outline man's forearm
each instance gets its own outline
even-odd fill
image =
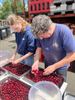
[[[69,64],[71,62],[75,60],[75,53],[71,53],[69,54],[61,60],[58,62],[52,65],[56,66],[55,67],[55,69],[57,69],[65,65],[65,64]]]
[[[34,62],[39,61],[41,54],[41,49],[39,47],[36,51],[36,53],[34,55]]]
[[[34,56],[34,64],[32,66],[32,70],[38,70],[39,65],[39,61],[41,53],[41,48],[37,48],[36,51],[35,55]]]

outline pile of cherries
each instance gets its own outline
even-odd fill
[[[9,77],[5,79],[0,83],[0,100],[28,100],[28,94],[30,87],[18,80],[12,77]]]
[[[32,72],[34,72],[34,73],[33,75],[30,71],[26,76],[26,77],[34,82],[45,81],[50,81],[54,83],[60,87],[62,84],[64,80],[62,76],[60,76],[55,73],[49,74],[51,75],[44,76],[43,74],[43,70],[41,69],[37,72],[36,70]]]
[[[1,67],[0,70],[0,76],[2,76],[5,72]]]
[[[14,74],[18,75],[19,76],[20,76],[26,72],[31,69],[31,67],[20,63],[16,64],[13,64],[11,63],[3,67]]]

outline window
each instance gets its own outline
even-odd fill
[[[34,6],[34,10],[36,10],[36,3]]]
[[[47,9],[51,8],[49,6],[49,2],[47,2]]]
[[[45,3],[42,3],[42,8],[44,11],[45,7]]]
[[[39,3],[38,5],[38,9],[39,11],[41,7]]]
[[[31,4],[30,10],[33,11],[33,6]]]

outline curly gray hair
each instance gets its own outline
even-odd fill
[[[34,35],[37,36],[39,34],[44,33],[48,31],[51,24],[52,24],[52,20],[50,19],[51,18],[45,15],[38,15],[34,17],[32,21],[32,30]]]

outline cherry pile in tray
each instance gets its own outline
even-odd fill
[[[20,76],[26,72],[30,69],[31,69],[31,67],[20,63],[16,64],[12,64],[10,63],[5,66],[4,67],[5,69],[13,73],[14,74],[18,75],[19,76]]]
[[[7,77],[5,80],[4,78],[0,84],[0,100],[28,100],[28,94],[30,87],[27,85],[16,79],[12,77]]]
[[[37,74],[35,74],[35,75],[30,72],[26,75],[26,77],[34,82],[45,81],[50,81],[54,83],[58,86],[60,87],[62,84],[64,80],[62,77],[54,73],[51,74],[46,76],[43,76],[43,70],[41,70],[43,69],[39,70]]]
[[[2,76],[5,72],[1,67],[0,70],[0,76]]]

